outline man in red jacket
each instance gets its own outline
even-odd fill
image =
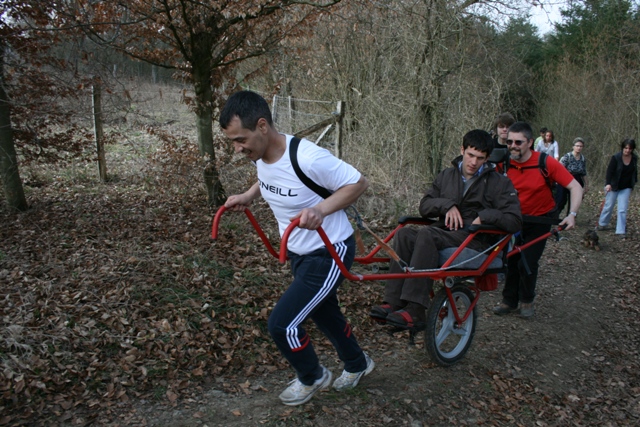
[[[559,223],[567,229],[575,228],[575,221],[582,199],[582,187],[564,167],[554,158],[546,156],[546,178],[539,164],[540,153],[533,150],[533,133],[530,125],[524,122],[516,122],[509,127],[507,142],[510,154],[510,163],[507,169],[507,174],[517,191],[523,216],[545,217],[549,220],[525,220],[521,234],[521,243],[527,243],[548,232],[551,227],[550,219],[557,218],[554,199],[549,183],[556,182],[570,191],[570,214]],[[531,318],[534,314],[534,300],[539,262],[546,244],[546,238],[519,253],[509,258],[502,303],[493,309],[495,314],[502,315],[519,312],[522,318]]]

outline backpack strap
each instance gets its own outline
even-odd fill
[[[538,166],[542,175],[544,178],[546,183],[549,188],[553,188],[554,183],[549,176],[549,173],[547,167],[547,160],[548,154],[546,153],[541,152],[539,157]]]
[[[315,182],[310,178],[301,170],[297,157],[297,153],[298,149],[301,139],[294,136],[290,142],[289,148],[290,160],[293,168],[297,176],[302,182],[302,183],[321,197],[325,199],[329,197],[332,193],[331,191],[321,186]]]
[[[297,157],[297,153],[301,139],[294,136],[291,140],[289,146],[290,161],[297,176],[306,186],[321,197],[325,199],[331,196],[332,192],[316,183],[301,170]],[[353,205],[344,210],[346,211],[352,208],[353,212],[352,217],[355,219],[358,226],[355,231],[355,238],[358,250],[361,254],[365,254],[365,248],[360,235],[360,229],[364,229],[370,233],[383,250],[389,254],[391,258],[400,263],[404,267],[408,266],[386,242],[370,230],[364,223],[358,212]]]
[[[554,182],[550,177],[547,167],[547,159],[548,155],[544,152],[540,152],[539,160],[537,165],[533,166],[521,166],[523,167],[518,166],[510,165],[518,170],[534,169],[535,168],[539,169],[541,174],[545,180],[546,184],[552,190]]]
[[[548,176],[548,172],[546,166],[547,153],[541,152],[539,158],[538,162],[538,166],[543,174],[543,176],[547,177]]]

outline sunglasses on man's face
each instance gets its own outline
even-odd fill
[[[516,146],[520,146],[524,143],[528,141],[524,140],[513,140],[507,139],[506,143],[510,146],[510,145],[515,144]]]

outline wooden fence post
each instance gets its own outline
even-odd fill
[[[302,138],[307,136],[323,128],[325,128],[320,136],[316,141],[317,145],[319,142],[329,129],[335,124],[336,130],[334,144],[334,155],[340,159],[342,154],[342,148],[341,146],[342,140],[343,120],[345,107],[344,101],[337,101],[336,111],[332,113],[330,117],[315,124],[303,130],[294,133],[295,136]]]
[[[343,122],[344,112],[344,105],[343,101],[338,101],[336,109],[337,114],[336,121],[335,144],[334,149],[334,153],[337,158],[342,158],[342,145],[341,147],[342,139]]]
[[[99,85],[94,85],[92,88],[92,100],[94,124],[94,133],[96,141],[99,172],[99,177],[102,182],[107,181],[107,170],[104,147],[103,128],[101,106],[101,89]]]
[[[279,116],[277,108],[278,108],[277,103],[277,95],[274,94],[272,100],[272,120],[274,123],[278,123]]]
[[[288,96],[288,102],[289,122],[289,129],[290,133],[293,133],[295,127],[294,124],[294,119],[293,114],[294,104],[291,96]]]

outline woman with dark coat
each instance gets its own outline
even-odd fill
[[[630,195],[633,188],[637,180],[637,163],[638,157],[634,152],[636,145],[635,140],[631,139],[625,139],[621,144],[621,151],[611,157],[606,174],[606,184],[605,188],[606,196],[605,203],[598,222],[598,230],[606,229],[611,219],[614,206],[617,201],[617,215],[616,234],[625,240],[626,234],[626,218]]]
[[[567,153],[561,157],[560,162],[571,174],[583,188],[583,194],[586,194],[588,190],[588,186],[586,162],[584,155],[581,154],[584,147],[584,138],[578,137],[573,140],[573,150]],[[562,214],[562,211],[567,203],[569,194],[568,190],[561,186],[556,186],[556,205],[558,214]],[[565,216],[569,214],[569,206],[567,206],[567,212]]]

